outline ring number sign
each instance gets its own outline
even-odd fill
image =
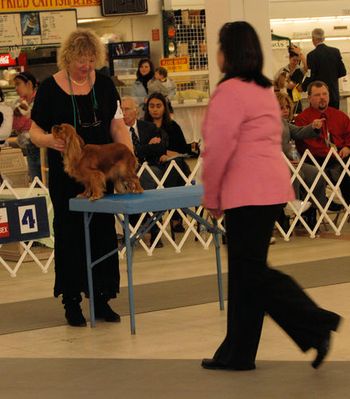
[[[0,202],[0,244],[15,241],[27,241],[40,238],[47,237],[50,235],[47,211],[45,196],[18,200],[8,200]]]
[[[19,206],[18,209],[20,228],[21,234],[33,233],[38,231],[38,225],[37,220],[36,209],[35,205],[28,205],[26,206]]]

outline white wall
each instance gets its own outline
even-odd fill
[[[261,41],[264,54],[264,73],[268,76],[272,78],[272,74],[273,70],[271,61],[272,57],[271,40],[269,18],[269,5],[268,0],[206,0],[205,4],[207,25],[208,56],[209,64],[210,90],[213,91],[220,78],[220,72],[216,64],[216,57],[218,38],[218,33],[222,25],[227,22],[241,20],[245,20],[252,24],[257,31]]]

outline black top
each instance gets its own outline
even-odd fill
[[[290,76],[290,80],[296,84],[301,84],[303,80],[304,76],[304,75],[301,69],[299,67],[295,69],[295,70]],[[288,94],[291,99],[293,99],[292,93],[292,89],[287,89]]]
[[[120,98],[110,78],[104,76],[97,73],[94,88],[98,108],[95,112],[97,119],[102,122],[99,126],[95,127],[84,128],[79,125],[77,111],[74,112],[72,97],[60,88],[53,77],[49,77],[42,83],[38,89],[31,115],[33,121],[46,132],[50,132],[53,125],[64,123],[69,123],[74,125],[74,113],[75,115],[77,132],[83,139],[85,143],[102,144],[113,142],[110,133],[110,124],[116,110],[116,106],[117,102]],[[93,106],[93,94],[92,89],[88,95],[76,95],[75,97],[82,124],[94,121]],[[51,174],[57,167],[62,169],[63,167],[61,154],[57,151],[48,149],[49,173]]]
[[[168,135],[168,150],[177,152],[181,154],[190,154],[191,152],[191,144],[187,144],[182,130],[180,126],[173,120],[171,120],[170,123],[162,125],[162,129],[164,129]]]
[[[86,143],[101,144],[112,142],[110,131],[110,126],[117,107],[117,102],[120,98],[111,79],[97,73],[94,86],[95,102],[92,89],[87,95],[76,95],[75,99],[60,88],[53,77],[46,78],[38,89],[31,115],[32,120],[46,132],[50,132],[53,125],[64,123],[69,123],[73,125],[75,119],[77,132]],[[48,149],[49,177],[49,189],[54,211],[55,257],[55,282],[54,295],[57,296],[62,293],[65,297],[78,297],[82,291],[87,293],[84,231],[84,226],[82,213],[69,211],[69,199],[84,191],[84,187],[64,172],[61,153],[52,149]],[[97,259],[116,248],[116,240],[114,215],[95,214],[92,219],[90,229],[92,259]],[[94,267],[94,289],[96,293],[104,295],[109,298],[114,297],[119,290],[119,280],[118,257],[116,253]],[[109,184],[106,192],[113,192],[113,185]],[[96,126],[92,124],[95,120],[94,113],[97,121],[102,122]],[[87,128],[83,126],[90,124]]]
[[[331,47],[324,44],[318,44],[316,48],[307,55],[307,63],[308,67],[311,71],[310,77],[306,79],[303,84],[303,89],[306,90],[309,83],[318,80],[325,82],[328,85],[330,97],[329,106],[335,106],[339,105],[339,92],[338,79],[341,77],[346,75],[346,70],[340,52],[337,48]]]
[[[147,161],[149,165],[155,165],[159,163],[159,159],[162,155],[166,153],[168,138],[166,132],[162,129],[157,128],[155,124],[151,122],[141,120],[137,120],[137,126],[140,143],[134,147],[134,150],[138,159],[141,164],[145,161]],[[158,144],[149,144],[149,142],[153,137],[157,137],[161,138],[161,142]]]

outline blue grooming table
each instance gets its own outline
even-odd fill
[[[86,250],[90,313],[90,321],[91,327],[95,327],[95,315],[93,303],[93,285],[92,268],[97,264],[116,253],[118,249],[116,249],[96,260],[91,260],[90,233],[89,226],[93,213],[123,214],[124,220],[119,219],[123,225],[125,237],[128,283],[131,334],[135,334],[135,316],[132,262],[133,249],[136,241],[149,231],[156,222],[160,220],[165,212],[170,209],[180,209],[187,215],[191,216],[198,222],[204,225],[209,232],[213,234],[216,253],[217,275],[220,309],[224,310],[224,304],[222,282],[222,276],[220,252],[219,236],[222,232],[214,218],[211,223],[189,208],[200,207],[203,194],[203,187],[199,185],[186,186],[153,190],[147,190],[140,194],[114,194],[108,195],[96,201],[91,201],[79,198],[70,199],[70,211],[84,212],[84,223]],[[129,215],[143,213],[152,211],[153,215],[144,225],[140,227],[136,234],[130,237],[129,219]]]

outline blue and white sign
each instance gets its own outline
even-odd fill
[[[36,209],[35,205],[29,205],[25,206],[19,206],[18,209],[20,228],[21,234],[25,234],[37,232],[38,230],[38,226],[36,213]]]

